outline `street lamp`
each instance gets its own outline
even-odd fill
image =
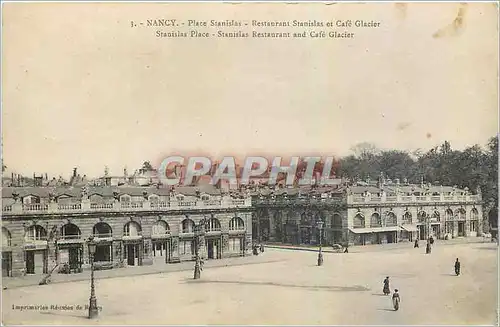
[[[200,220],[199,224],[195,227],[195,262],[194,275],[194,279],[200,279],[201,275],[201,265],[200,250],[200,246],[203,240],[202,239],[205,233],[205,225],[207,221],[205,217],[204,218]]]
[[[94,273],[94,257],[96,250],[96,243],[93,236],[90,236],[88,240],[88,247],[91,266],[91,293],[89,301],[89,312],[88,314],[89,320],[98,316],[98,312],[96,296],[95,296]]]
[[[320,231],[319,240],[319,249],[317,263],[318,266],[322,266],[323,262],[322,247],[322,237],[323,221],[320,220],[318,223],[319,233]]]

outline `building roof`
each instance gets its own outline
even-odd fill
[[[55,198],[65,195],[76,198],[81,198],[83,187],[73,187],[70,186],[66,187],[4,187],[2,190],[2,198],[13,198],[13,194],[17,193],[20,198],[32,195],[42,198],[48,198],[50,194],[53,194]],[[118,192],[118,195],[142,196],[146,193],[148,195],[155,194],[161,196],[169,195],[171,189],[167,187],[158,188],[154,187],[120,186],[116,187],[102,186],[90,186],[86,188],[88,196],[95,195],[99,195],[105,197],[114,197],[114,192]],[[198,190],[201,194],[218,195],[222,194],[220,190],[211,185],[200,185],[195,187],[191,186],[175,187],[174,189],[176,194],[182,194],[187,196],[196,195]]]

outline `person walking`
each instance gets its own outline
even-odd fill
[[[383,294],[385,295],[389,295],[390,293],[390,285],[389,278],[388,276],[384,279],[383,284],[384,284],[383,289]]]
[[[417,238],[414,243],[414,248],[419,248],[419,242]]]
[[[399,311],[400,297],[398,290],[399,289],[395,289],[393,294],[392,296],[393,306],[395,311]]]
[[[455,265],[454,264],[455,271],[455,273],[458,277],[460,274],[461,265],[458,258],[456,258]]]

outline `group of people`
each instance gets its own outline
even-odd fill
[[[393,294],[392,297],[393,306],[395,311],[399,310],[400,296],[398,290],[399,289],[395,289]],[[390,290],[390,285],[389,278],[388,275],[384,280],[383,293],[384,295],[388,295],[392,292]]]
[[[434,238],[431,236],[430,236],[427,241],[426,248],[426,254],[430,254],[432,250],[432,247],[434,243]],[[418,238],[417,238],[414,243],[414,248],[419,248],[419,242]]]
[[[399,310],[400,299],[401,301],[400,295],[398,291],[398,289],[395,289],[393,294],[392,297],[393,307],[395,311]],[[383,284],[384,284],[383,289],[383,295],[387,295],[391,294],[389,277],[388,276],[384,279]],[[461,264],[458,257],[457,257],[454,265],[455,273],[458,277],[460,274]]]

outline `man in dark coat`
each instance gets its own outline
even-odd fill
[[[461,265],[458,258],[457,257],[455,264],[455,272],[457,276],[461,273],[460,272]]]

